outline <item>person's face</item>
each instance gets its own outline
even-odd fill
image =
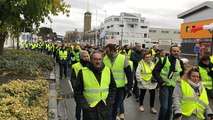
[[[144,56],[144,61],[148,63],[150,63],[151,59],[151,55],[150,54],[146,54],[148,55]]]
[[[208,60],[204,60],[203,62],[202,60],[203,64],[207,65],[211,62]]]
[[[171,50],[172,55],[176,58],[180,58],[179,57],[180,50],[179,47],[172,47],[172,52]]]
[[[101,53],[95,53],[92,55],[91,62],[95,67],[100,67],[102,65],[102,61],[103,61]]]
[[[88,61],[88,57],[89,57],[88,53],[84,53],[80,56],[80,60],[81,59],[84,61]]]
[[[137,50],[141,50],[141,45],[139,44],[137,44],[136,47]]]
[[[167,52],[163,51],[161,53],[160,51],[160,56],[163,57],[164,57],[166,53]]]
[[[112,51],[108,48],[104,49],[106,50],[106,55],[109,57],[113,56]]]
[[[189,75],[189,80],[195,83],[198,83],[200,79],[199,78],[199,73],[197,72],[192,72],[190,76]]]

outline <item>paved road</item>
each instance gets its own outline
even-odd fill
[[[75,103],[73,98],[72,97],[72,90],[69,81],[70,77],[64,78],[62,79],[64,80],[59,80],[59,74],[58,70],[59,68],[60,67],[56,66],[56,80],[59,85],[59,91],[61,95],[59,95],[63,98],[58,102],[58,113],[61,120],[75,120]],[[138,108],[139,108],[139,104],[134,100],[134,97],[131,97],[125,100],[125,108],[126,119],[124,120],[157,120],[158,114],[153,114],[149,112],[149,92],[147,91],[145,98],[144,104],[145,110],[144,112],[140,112]],[[156,90],[156,94],[155,107],[157,111],[158,113],[159,111],[159,99],[158,90]],[[211,99],[210,101],[210,105],[213,110],[213,102]]]

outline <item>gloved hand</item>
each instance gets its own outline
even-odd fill
[[[126,91],[126,96],[124,97],[128,98],[131,97],[132,93],[132,88],[128,87],[125,87]]]
[[[211,119],[209,120],[213,120],[213,114],[209,114],[207,116]]]
[[[174,119],[177,120],[181,120],[182,114],[181,113],[177,113],[174,115]]]

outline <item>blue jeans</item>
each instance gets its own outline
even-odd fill
[[[124,89],[126,88],[122,87],[121,88],[117,88],[116,91],[115,103],[113,104],[112,115],[112,120],[116,120],[117,115],[119,106],[124,99],[123,100],[124,96]]]
[[[160,110],[158,118],[158,120],[170,120],[172,113],[172,96],[174,88],[175,87],[169,86],[163,85],[165,86],[160,86],[159,94],[160,104]]]

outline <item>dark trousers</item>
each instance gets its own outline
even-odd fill
[[[62,62],[64,63],[59,63],[60,69],[60,78],[64,77],[63,76],[64,73],[65,77],[67,77],[67,62]]]
[[[169,86],[163,85],[165,86],[160,86],[159,94],[160,104],[160,110],[158,118],[158,120],[170,120],[170,119],[172,115],[172,96],[174,88],[175,87]]]
[[[150,97],[150,108],[154,107],[155,95],[155,89],[151,89],[150,91],[149,89]],[[146,89],[140,89],[140,104],[139,102],[140,106],[143,105],[144,98],[146,93]]]
[[[112,115],[112,120],[116,120],[117,115],[119,106],[124,99],[123,100],[124,96],[124,89],[126,88],[122,87],[121,88],[117,88],[116,91],[115,103],[113,104]]]
[[[76,104],[75,113],[76,120],[82,120],[80,119],[81,117],[81,107],[80,106]]]
[[[137,82],[135,72],[134,73],[134,80],[133,93],[135,95],[135,99],[138,99],[139,97],[139,89],[137,85]]]

